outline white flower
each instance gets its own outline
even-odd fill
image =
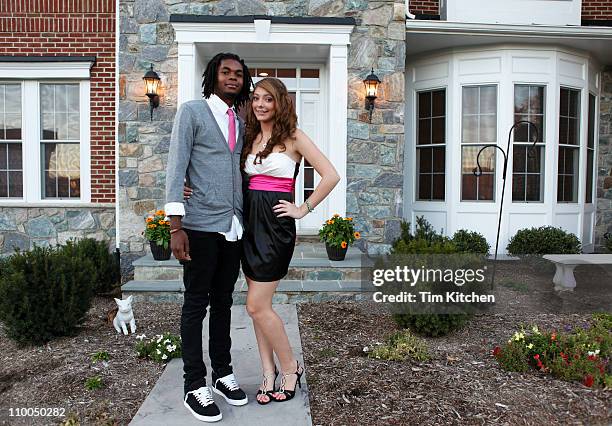
[[[528,349],[532,349],[534,347],[533,343],[531,343],[528,345],[527,346]]]
[[[168,352],[172,352],[172,346],[170,345],[166,345],[166,349]]]
[[[600,352],[600,350],[598,349],[594,351],[590,351],[588,352],[588,356],[595,356],[599,354]]]
[[[534,325],[532,328],[532,331],[537,334],[540,334],[539,330],[537,326],[538,325]]]
[[[168,344],[172,342],[168,339],[166,339],[165,341],[164,339],[164,344]]]
[[[363,352],[368,352],[369,350],[368,346],[366,346],[363,348]]]
[[[137,335],[136,338],[138,340],[142,340],[147,337],[146,336],[145,334],[144,334],[140,335]]]
[[[161,360],[165,360],[169,357],[165,354],[163,354],[161,358],[163,359]]]
[[[156,351],[158,355],[162,353],[161,352],[158,348]]]

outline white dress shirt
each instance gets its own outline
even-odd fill
[[[229,108],[227,104],[219,97],[215,94],[212,94],[209,98],[205,100],[210,108],[217,123],[227,143],[229,144],[229,116],[227,112]],[[218,232],[223,235],[227,241],[236,241],[242,238],[243,229],[236,215],[233,215],[231,227],[228,232]],[[167,216],[177,215],[180,216],[185,216],[184,204],[179,202],[173,202],[165,204],[165,211]],[[236,138],[238,137],[239,129],[239,123],[235,108],[231,107],[234,111],[236,131]]]

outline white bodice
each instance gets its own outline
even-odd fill
[[[252,164],[255,158],[255,154],[249,154],[246,161],[245,167],[245,171],[249,176],[258,175],[265,175],[283,178],[294,178],[296,166],[296,162],[290,157],[284,153],[280,152],[273,152],[268,155],[268,157],[261,160],[261,164],[259,164],[259,159],[257,164]]]

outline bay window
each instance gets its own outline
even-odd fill
[[[577,202],[579,168],[580,128],[580,91],[564,87],[560,87],[559,134],[558,173],[557,202]]]
[[[416,163],[417,200],[443,201],[445,197],[445,178],[446,110],[445,89],[419,92],[417,100],[417,128]]]

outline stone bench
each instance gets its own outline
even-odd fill
[[[549,255],[545,255],[542,257],[554,263],[556,267],[556,271],[552,282],[555,284],[555,290],[573,290],[576,286],[576,281],[574,275],[574,270],[576,266],[585,264],[602,265],[612,264],[612,254],[553,254]]]

